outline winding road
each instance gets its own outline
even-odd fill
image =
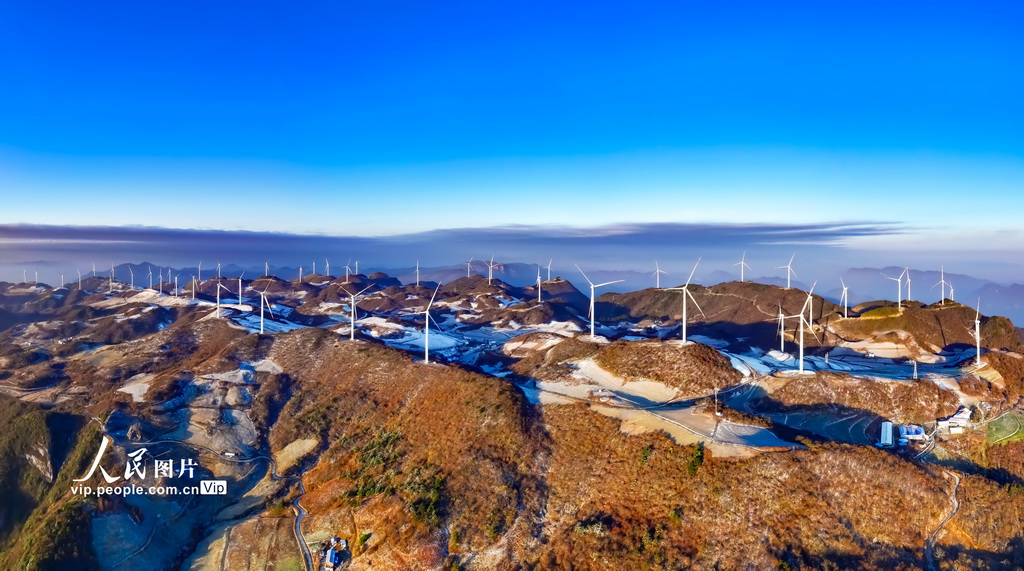
[[[960,506],[957,493],[961,480],[960,476],[950,471],[944,471],[944,475],[950,477],[955,481],[950,496],[952,509],[948,515],[942,520],[926,542],[925,551],[925,555],[928,566],[931,571],[938,571],[934,559],[934,545],[940,533],[948,522],[958,513]]]

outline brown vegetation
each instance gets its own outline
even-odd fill
[[[716,350],[703,344],[691,343],[684,345],[659,341],[620,341],[601,347],[594,360],[608,371],[628,381],[651,380],[677,388],[685,395],[706,395],[718,388],[724,388],[738,383],[742,376],[731,364],[729,360]]]

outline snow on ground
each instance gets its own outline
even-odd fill
[[[133,402],[145,402],[144,396],[149,389],[150,384],[155,375],[146,373],[141,373],[129,378],[122,387],[116,391],[126,393],[132,396]]]
[[[690,335],[687,340],[693,341],[712,347],[719,349],[726,348],[729,344],[729,342],[716,339],[701,335]]]

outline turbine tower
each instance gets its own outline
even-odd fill
[[[843,292],[840,300],[843,305],[844,309],[844,318],[848,318],[848,301],[849,303],[848,294],[848,288],[842,278],[840,278],[842,285]]]
[[[537,263],[537,275],[536,279],[537,293],[537,300],[538,304],[542,303],[542,283],[540,269],[541,271],[541,266]]]
[[[429,326],[432,319],[429,312],[431,306],[441,285],[439,281],[434,291],[423,312],[425,318],[424,333],[424,363],[429,364]],[[437,325],[436,320],[434,325]]]
[[[466,262],[465,263],[467,267],[467,278],[471,277],[471,265],[473,261],[472,257]]]
[[[895,278],[881,274],[887,279],[892,280],[896,282],[898,286],[897,307],[900,308],[902,300],[902,274],[898,277]]]
[[[945,293],[945,287],[949,285],[952,291],[952,287],[944,278],[944,266],[940,266],[940,281],[931,287],[933,288],[940,285],[940,304],[943,306],[946,298]]]
[[[688,287],[697,268],[702,258],[698,258],[684,286],[680,288],[669,288],[669,289],[683,292],[683,308],[681,324],[681,336],[683,341],[686,342],[687,338],[687,323],[688,319],[687,312],[687,297],[691,300],[700,312],[702,316],[706,317],[693,295],[689,290]]]
[[[804,353],[805,349],[804,336],[805,327],[813,332],[812,322],[805,316],[809,314],[812,298],[813,290],[816,285],[816,281],[812,286],[807,294],[807,298],[804,305],[799,314],[799,326],[800,330],[799,341],[799,372],[804,373]]]
[[[76,267],[76,271],[78,275],[78,289],[81,290],[82,286],[81,282],[82,280],[81,273],[80,269]]]
[[[739,266],[741,273],[741,283],[745,281],[745,275],[744,270],[750,268],[745,262],[745,251],[744,251],[739,262],[732,266]]]
[[[152,290],[153,288],[153,276],[152,267],[150,266],[149,265],[148,269],[149,289]]]
[[[488,265],[487,263],[488,269],[488,285],[491,285],[492,281],[493,269],[498,266],[494,262],[494,258],[493,254]]]
[[[776,269],[787,269],[787,284],[786,289],[790,289],[791,285],[791,277],[796,275],[792,268],[792,264],[795,257],[795,252],[791,257],[790,261],[784,266],[776,267]]]
[[[352,293],[345,290],[349,294],[350,300],[350,340],[355,340],[356,323],[358,318],[357,313],[357,297],[377,284],[371,284],[356,293]]]
[[[328,258],[325,257],[325,268],[326,274],[329,278],[330,276],[330,264]]]
[[[268,283],[265,289],[261,292],[257,291],[260,296],[261,301],[260,306],[260,334],[264,334],[264,307],[270,313],[271,317],[275,317],[272,311],[272,305],[269,301],[266,295],[266,291],[270,288],[271,283],[268,279]]]
[[[200,261],[197,268],[197,275],[195,279],[196,282],[201,282],[201,275],[202,261]]]
[[[595,340],[595,292],[596,288],[621,282],[625,280],[616,280],[595,285],[586,275],[580,267],[576,265],[577,269],[579,270],[590,286],[590,302],[589,306],[590,334],[591,340]]]
[[[659,263],[656,259],[656,271],[651,276],[656,278],[656,288],[660,290],[660,275],[668,273],[660,269]]]
[[[130,289],[134,290],[134,273],[132,269],[130,264],[127,266],[130,274]]]
[[[983,365],[980,357],[981,353],[980,317],[980,298],[979,298],[976,310],[976,317],[974,323],[974,329],[976,345],[976,367],[979,368]]]
[[[551,281],[551,269],[553,261],[553,259],[549,259],[549,263],[546,268],[547,270],[547,281]]]
[[[415,283],[416,287],[419,287],[420,277],[419,261],[417,259],[416,263],[415,276]]]

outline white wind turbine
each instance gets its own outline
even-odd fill
[[[27,278],[27,270],[23,268],[23,282],[21,283],[28,283]]]
[[[415,286],[419,288],[420,277],[419,262],[417,259],[416,263],[415,276]]]
[[[424,363],[429,364],[429,326],[432,319],[429,312],[431,306],[435,298],[441,284],[439,282],[436,287],[434,292],[423,312],[425,317],[424,334]],[[434,325],[437,325],[436,320]]]
[[[177,298],[178,296],[179,288],[178,283],[178,279],[181,274],[180,273],[174,276],[174,297]]]
[[[149,266],[148,269],[149,289],[153,291],[153,277],[152,266]]]
[[[220,301],[220,293],[221,289],[228,292],[229,294],[232,293],[230,289],[225,286],[221,283],[220,279],[217,280],[216,297],[216,301],[215,318],[221,318]]]
[[[784,339],[785,327],[785,319],[788,317],[784,315],[781,307],[781,303],[779,304],[778,321],[779,326],[778,328],[778,332],[780,340],[780,353],[785,351],[784,345],[785,337]]]
[[[844,318],[848,318],[848,301],[849,303],[848,294],[848,288],[842,278],[840,277],[843,292],[840,300],[843,305],[844,309]]]
[[[109,293],[113,293],[114,270],[114,266],[112,262],[109,283]]]
[[[687,335],[686,336],[688,318],[687,313],[687,297],[692,301],[700,312],[702,316],[706,317],[693,295],[688,288],[695,272],[702,258],[698,258],[684,286],[679,288],[667,288],[676,291],[683,291],[683,307],[681,323],[681,338],[686,343]]]
[[[796,276],[796,275],[792,268],[792,264],[795,257],[795,252],[791,257],[790,261],[784,266],[776,267],[776,269],[787,269],[787,284],[786,289],[789,289],[791,286],[791,277]]]
[[[217,276],[218,280],[222,277],[221,274],[221,263],[218,261],[216,266],[217,270]]]
[[[974,321],[974,330],[976,345],[976,367],[980,368],[982,366],[981,355],[981,346],[980,323],[980,299],[979,297],[976,312],[976,317]]]
[[[34,268],[34,283],[38,284],[39,283],[38,276],[38,269],[36,268]]]
[[[596,316],[595,311],[595,292],[596,288],[624,281],[625,280],[616,280],[595,285],[586,275],[580,267],[576,265],[577,268],[584,277],[590,286],[590,302],[589,307],[590,329],[590,334],[591,340],[595,340],[595,320]]]
[[[360,261],[356,260],[354,266],[354,273],[357,275],[359,275],[359,262]]]
[[[537,263],[537,275],[536,279],[537,293],[537,300],[538,304],[542,303],[542,283],[540,269],[541,271],[541,266]]]
[[[201,282],[201,275],[202,261],[200,261],[197,268],[197,275],[195,279],[197,282]]]
[[[911,293],[911,278],[909,268],[905,268],[904,273],[906,275],[907,297],[906,297],[908,301],[912,300]]]
[[[498,265],[494,263],[494,257],[492,254],[490,261],[487,265],[488,269],[488,285],[491,285],[492,281],[493,269]]]
[[[97,277],[96,265],[94,261],[92,264],[92,269],[93,277]]]
[[[471,277],[471,267],[473,260],[472,256],[469,260],[469,261],[465,262],[465,263],[467,267],[467,278]]]
[[[302,282],[303,274],[303,268],[301,265],[298,270],[298,282],[300,283]]]
[[[813,332],[812,322],[805,317],[805,313],[809,313],[810,308],[812,301],[813,290],[816,285],[816,281],[812,286],[807,294],[807,298],[804,305],[799,314],[800,321],[799,322],[800,333],[799,338],[799,372],[804,372],[804,333],[805,329],[811,329],[812,333],[816,336]]]
[[[325,257],[325,265],[326,269],[325,269],[327,277],[328,276],[330,276],[330,264],[328,258]]]
[[[546,267],[547,271],[547,281],[551,281],[551,271],[553,260],[554,259],[549,259],[549,263]]]
[[[243,271],[238,278],[238,302],[240,306],[243,302],[243,283],[242,278],[245,272]]]
[[[344,268],[346,272],[345,277],[345,283],[349,283],[349,277],[351,272],[351,268],[349,264],[351,263],[351,259],[350,259],[348,264],[345,265]]]
[[[64,286],[64,274],[62,273],[60,273],[60,287],[63,288]]]
[[[656,278],[656,288],[660,290],[660,275],[668,273],[660,269],[659,263],[656,259],[656,271],[651,276]]]
[[[311,263],[312,270],[310,275],[316,275],[316,263],[314,258]]]
[[[258,289],[257,292],[260,296],[261,301],[260,306],[260,334],[264,334],[264,308],[270,313],[271,317],[275,317],[272,311],[272,303],[267,299],[266,292],[269,288],[272,282],[269,279],[266,287],[261,293]]]
[[[78,289],[81,290],[82,286],[81,282],[82,280],[81,273],[80,269],[76,267],[76,271],[78,275]]]
[[[264,275],[267,276],[269,276],[269,260],[268,260],[266,261],[265,262],[265,271]]]
[[[134,273],[130,265],[130,264],[127,266],[130,274],[130,289],[134,290]]]
[[[355,340],[356,323],[358,318],[357,310],[357,297],[375,286],[377,284],[371,284],[358,292],[352,293],[345,290],[349,294],[350,300],[350,340]]]
[[[741,273],[741,282],[745,282],[745,275],[744,270],[749,269],[749,265],[745,264],[745,251],[744,251],[739,262],[732,266],[739,266]]]
[[[940,269],[940,281],[931,287],[940,286],[940,304],[943,305],[946,298],[945,293],[945,287],[949,285],[952,290],[952,286],[944,279],[944,265]]]
[[[902,300],[902,274],[898,277],[895,278],[881,274],[887,279],[892,280],[896,282],[898,286],[897,307],[900,308]]]
[[[198,282],[196,276],[192,275],[192,279],[191,299],[195,301],[196,288],[197,290]]]
[[[949,299],[954,302],[955,302],[954,292],[954,288],[952,284],[950,282],[949,285]]]

